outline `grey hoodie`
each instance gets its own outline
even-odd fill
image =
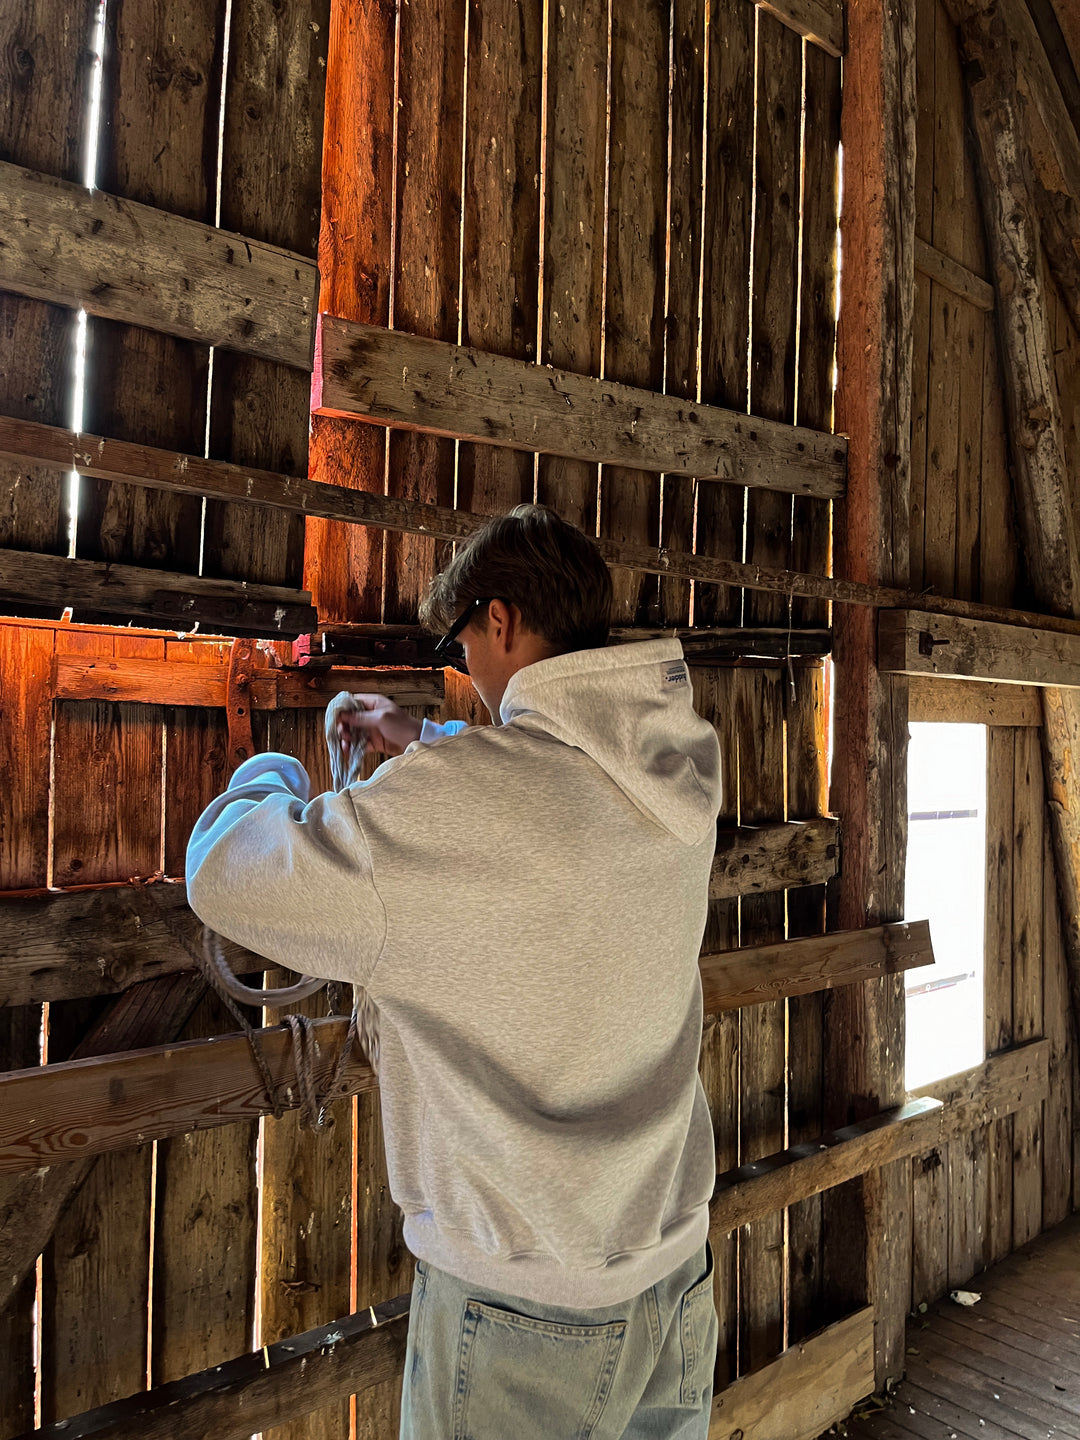
[[[715,1173],[712,1127],[697,1069],[702,1019],[698,964],[720,795],[719,749],[713,728],[693,712],[688,675],[678,641],[663,640],[564,655],[526,667],[511,679],[501,705],[501,726],[463,729],[425,725],[424,736],[365,782],[309,801],[309,780],[299,761],[273,753],[248,760],[196,824],[187,855],[190,906],[215,930],[294,970],[364,984],[381,1013],[380,1087],[391,1194],[405,1214],[404,1238],[414,1254],[468,1282],[543,1303],[587,1308],[620,1303],[665,1277],[704,1243]]]

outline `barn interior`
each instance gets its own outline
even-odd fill
[[[9,0],[0,11],[0,757],[0,1436],[389,1440],[396,1432],[412,1266],[386,1180],[377,1080],[347,1043],[349,1001],[331,989],[284,1007],[226,1002],[208,974],[182,871],[190,828],[244,756],[268,747],[294,754],[329,788],[323,711],[339,690],[386,693],[419,716],[490,723],[467,678],[440,665],[416,612],[430,576],[485,517],[534,498],[597,536],[616,579],[616,641],[676,633],[690,662],[696,709],[717,728],[726,780],[701,963],[705,1017],[700,1060],[719,1156],[710,1223],[720,1340],[710,1435],[727,1440],[813,1440],[833,1426],[880,1439],[1079,1435],[1080,929],[1080,18],[1069,0]]]

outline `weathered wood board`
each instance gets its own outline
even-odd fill
[[[639,469],[656,467],[669,473],[831,498],[843,493],[845,444],[841,438],[615,383],[558,371],[527,362],[322,315],[320,321],[312,399],[315,412],[486,443]]]
[[[787,1349],[777,1360],[760,1371],[744,1377],[714,1396],[709,1432],[710,1440],[774,1440],[780,1434],[787,1440],[814,1440],[834,1423],[847,1417],[856,1401],[874,1390],[874,1311],[867,1307]]]
[[[113,699],[137,703],[220,708],[226,705],[226,666],[171,659],[156,661],[130,661],[108,658],[94,659],[58,652],[52,666],[55,699]],[[261,669],[254,672],[249,689],[252,709],[324,709],[341,690],[386,694],[402,707],[438,705],[445,689],[442,672],[429,673],[384,669],[328,669],[302,667],[294,669]]]
[[[1080,687],[1080,638],[1053,632],[901,610],[882,610],[878,622],[878,665],[884,672],[958,680],[973,679],[1028,686]]]
[[[48,599],[57,607],[72,606],[81,618],[104,613],[115,621],[137,615],[144,624],[193,627],[199,621],[212,631],[293,638],[314,628],[318,619],[307,592],[218,580],[131,565],[4,549],[0,554],[0,593],[5,603],[27,604]]]
[[[853,983],[861,979],[893,974],[933,962],[928,922],[899,922],[859,931],[834,932],[824,935],[702,955],[701,961],[705,1014]]]
[[[310,369],[313,354],[318,269],[313,261],[235,233],[0,161],[0,225],[10,238],[0,251],[0,285],[11,292],[214,345],[235,349]]]
[[[0,1173],[10,1174],[67,1159],[125,1149],[176,1134],[218,1126],[268,1113],[272,1110],[245,1036],[233,1034],[86,1060],[73,1060],[11,1073],[0,1078],[6,1100],[0,1136]],[[289,1028],[282,1025],[268,1029],[258,1039],[280,1103],[290,1110],[300,1104]],[[347,1019],[314,1021],[317,1053],[314,1072],[320,1096],[328,1084],[347,1029]],[[345,1066],[335,1097],[375,1087],[373,1072],[353,1053]]]

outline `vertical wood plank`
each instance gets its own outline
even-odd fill
[[[969,1279],[977,1267],[977,1257],[981,1252],[982,1237],[977,1233],[974,1191],[975,1181],[975,1132],[969,1132],[950,1141],[948,1148],[947,1180],[949,1192],[948,1225],[948,1282],[951,1287],[959,1286]],[[914,1220],[917,1229],[919,1221],[917,1213]]]
[[[1005,400],[995,325],[988,323],[985,328],[984,369],[982,400],[983,427],[981,441],[982,457],[980,528],[980,597],[984,603],[1011,605],[1017,593],[1019,558],[1005,422]]]
[[[925,470],[924,585],[945,596],[955,594],[956,526],[960,374],[961,354],[960,315],[961,301],[942,285],[930,283],[930,365],[927,411],[927,440]]]
[[[101,108],[102,130],[98,154],[98,185],[107,191],[204,222],[213,223],[225,0],[184,0],[181,8],[166,11],[129,0],[108,6]],[[205,346],[91,316],[87,323],[86,429],[93,433],[194,453],[203,453],[209,352]],[[199,560],[202,505],[199,497],[85,478],[81,480],[76,548],[80,556],[197,573]]]
[[[379,325],[389,324],[394,168],[393,147],[397,8],[393,0],[367,0],[363,4],[331,6],[323,159],[322,210],[319,247],[321,308],[335,315]],[[310,590],[322,623],[378,621],[381,617],[383,531],[309,517],[306,526],[304,586]],[[378,428],[312,415],[309,462],[312,479],[383,494],[385,479],[386,436]]]
[[[543,8],[539,0],[469,0],[463,253],[462,342],[495,353],[535,361],[539,296],[541,105]],[[530,453],[483,445],[461,444],[458,463],[458,501],[462,508],[485,514],[498,514],[533,497],[534,458]]]
[[[739,821],[751,825],[784,819],[784,676],[777,670],[747,669],[736,671],[736,708],[739,742]],[[786,1046],[784,1001],[775,1001],[746,1007],[739,1012],[741,1068],[740,1091],[740,1165],[785,1148]],[[758,1368],[784,1349],[785,1249],[785,1214],[781,1212],[751,1224],[740,1236],[740,1370],[744,1373]],[[766,943],[784,938],[784,896],[780,895],[743,896],[740,903],[740,946]]]
[[[793,421],[795,417],[796,305],[797,296],[802,70],[802,42],[799,36],[765,10],[758,13],[755,203],[751,329],[750,411],[771,419]],[[755,489],[748,491],[746,515],[746,558],[751,562],[779,568],[790,567],[792,551],[792,496]],[[783,625],[788,618],[788,602],[782,595],[748,591],[743,605],[747,624]]]
[[[667,150],[669,6],[658,0],[622,0],[611,15],[611,78],[606,319],[604,375],[613,380],[656,390],[663,388],[663,340]],[[655,474],[606,465],[601,468],[599,530],[602,537],[616,542],[657,545],[659,537],[659,477]],[[657,581],[639,572],[614,571],[615,623],[649,623],[655,616],[658,597]]]
[[[824,667],[795,671],[796,694],[786,713],[788,820],[810,819],[825,813],[826,775]],[[818,993],[787,1000],[788,1145],[814,1139],[824,1128],[823,999]],[[820,1327],[822,1311],[822,1197],[815,1196],[788,1209],[788,1345],[793,1344]],[[805,886],[787,891],[788,934],[791,939],[825,932],[825,886]]]
[[[705,5],[702,0],[674,0],[672,11],[672,51],[671,136],[669,176],[668,278],[666,304],[666,350],[664,386],[665,392],[696,400],[699,386],[698,344],[701,255],[703,140],[705,85]],[[676,553],[693,551],[695,482],[687,478],[663,475],[661,482],[661,546]],[[688,625],[691,587],[688,581],[661,578],[659,586],[660,620],[665,625]]]
[[[989,727],[987,739],[987,877],[985,923],[985,1049],[989,1056],[1011,1044],[1013,1034],[1012,953],[1013,921],[1014,805],[1015,742],[1017,731],[1006,727]],[[1013,1168],[1012,1163],[1013,1116],[997,1120],[989,1127],[986,1172],[988,1200],[988,1222],[984,1240],[983,1263],[986,1267],[1005,1257],[1012,1249]]]
[[[330,0],[233,0],[223,122],[220,224],[226,229],[311,257],[318,253],[323,123]],[[219,349],[214,353],[209,454],[213,457],[296,475],[307,475],[310,381],[307,371]],[[203,553],[203,574],[300,587],[303,567],[304,519],[280,510],[207,501]]]
[[[254,1302],[256,1203],[255,1158],[258,1124],[251,1121],[184,1135],[157,1143],[151,1358],[151,1382],[156,1385],[204,1369],[251,1348]],[[224,790],[230,773],[226,717],[222,710],[190,707],[165,708],[165,873],[182,876],[187,839],[195,822],[209,801]],[[234,1031],[237,1024],[219,999],[209,991],[178,1038],[186,1040]],[[215,665],[228,663],[227,641],[168,642],[165,653],[170,661]],[[253,1010],[248,1017],[257,1025],[260,1017]]]
[[[1050,1045],[1048,1097],[1043,1103],[1042,1229],[1047,1229],[1065,1219],[1071,1210],[1073,1105],[1070,1058],[1070,1000],[1051,842],[1048,827],[1044,826],[1043,976],[1044,982],[1042,1032]]]
[[[349,1098],[335,1103],[328,1111],[327,1127],[320,1135],[301,1129],[297,1111],[263,1121],[261,1264],[262,1287],[260,1344],[267,1344],[332,1320],[350,1309],[352,1256],[353,1103]],[[270,711],[266,723],[266,748],[296,755],[307,768],[314,793],[331,788],[321,711]],[[348,1401],[327,1406],[307,1417],[266,1431],[266,1440],[339,1440],[348,1433],[350,1406]],[[321,992],[294,1008],[295,1013],[327,1014],[326,993]],[[265,1023],[276,1023],[282,1015],[268,1007]]]
[[[47,884],[49,804],[50,738],[52,718],[51,675],[54,635],[52,628],[24,628],[10,622],[0,622],[0,768],[6,779],[0,790],[0,889],[23,889]]]
[[[89,46],[94,18],[93,3],[65,4],[58,0],[9,0],[0,16],[0,85],[6,101],[0,113],[0,159],[72,181],[81,181],[91,68]],[[0,293],[0,413],[56,425],[68,426],[72,400],[75,312],[37,301]],[[58,554],[67,553],[68,526],[64,493],[66,478],[44,468],[0,459],[0,545]]]
[[[930,1304],[946,1290],[948,1281],[949,1146],[943,1146],[912,1160],[912,1214],[913,1220],[911,1305]]]
[[[804,45],[803,121],[804,129],[801,193],[802,222],[797,405],[797,422],[824,431],[832,430],[836,326],[837,236],[839,193],[839,152],[841,63],[812,44]],[[792,568],[805,573],[827,574],[830,555],[831,502],[796,496],[792,509]],[[792,603],[792,621],[799,626],[827,624],[828,604],[799,598]]]
[[[0,1372],[0,1437],[7,1440],[33,1428],[35,1403],[34,1309],[37,1287],[37,1275],[32,1270],[6,1305],[0,1309],[0,1353],[5,1357]],[[41,1006],[7,1007],[0,1011],[0,1070],[31,1067],[40,1063]]]
[[[438,0],[430,5],[402,7],[397,169],[397,247],[393,326],[431,338],[454,341],[458,334],[466,6],[463,0]],[[451,440],[415,433],[390,433],[387,493],[394,497],[452,506],[455,492],[455,444]],[[435,541],[420,537],[388,534],[385,540],[385,586],[383,617],[386,622],[415,622],[419,600],[438,565],[438,548]]]
[[[43,1256],[42,1357],[41,1404],[44,1423],[65,1418],[133,1393],[146,1387],[149,1284],[149,1244],[152,1146],[102,1155],[63,1215]]]
[[[915,200],[916,234],[932,242],[934,195],[934,144],[936,101],[936,20],[938,0],[916,0],[916,78],[917,100]]]
[[[26,629],[9,623],[0,625],[0,767],[7,780],[0,795],[0,890],[43,886],[47,880],[47,853],[51,709],[49,686],[54,632],[50,629]],[[33,1427],[35,1390],[33,1324],[36,1276],[30,1275],[0,1314],[0,1352],[6,1359],[0,1370],[0,1434],[5,1440]],[[0,1069],[24,1068],[40,1062],[41,1005],[12,1007],[0,1011]]]
[[[740,411],[747,409],[750,264],[753,192],[755,11],[740,0],[718,0],[712,5],[708,37],[708,76],[702,327],[701,400]],[[742,559],[744,490],[736,486],[705,483],[698,487],[697,552],[722,558]],[[728,587],[696,585],[694,592],[694,624],[705,626],[740,623],[742,591]]]
[[[151,1238],[151,1145],[101,1157],[63,1215],[44,1254],[42,1296],[42,1415],[45,1420],[60,1419],[142,1389],[146,1385]],[[162,867],[162,708],[132,704],[76,702],[55,707],[53,875],[56,883],[92,883],[157,873]],[[164,640],[127,635],[121,631],[65,635],[63,648],[119,657],[163,659]],[[96,1008],[77,1001],[50,1007],[50,1056],[61,1059]]]
[[[986,314],[969,303],[961,303],[959,317],[959,346],[960,366],[958,408],[958,449],[955,592],[961,598],[977,600],[979,596],[980,561],[979,548],[982,459],[982,415],[981,410],[986,320]]]
[[[927,496],[927,429],[931,375],[930,326],[931,281],[916,270],[913,327],[910,541],[911,555],[911,583],[917,593],[925,589],[925,540]]]
[[[607,160],[607,8],[580,0],[549,7],[547,123],[547,152],[545,158],[545,238],[541,361],[574,373],[597,376],[601,371],[605,216],[604,203]],[[537,500],[593,535],[596,530],[599,466],[547,455],[538,457]]]
[[[718,1173],[738,1165],[740,1072],[739,1017],[735,1011],[705,1018],[700,1070],[712,1117]],[[720,746],[723,783],[722,805],[718,819],[719,825],[732,825],[738,822],[738,735],[734,689],[736,670],[691,668],[695,710],[714,725]],[[715,1273],[714,1293],[719,1325],[719,1335],[715,1384],[719,1390],[736,1378],[739,1369],[738,1278],[739,1231],[735,1230],[713,1241]],[[739,900],[711,901],[703,943],[706,949],[735,949],[738,944]]]
[[[1043,779],[1038,730],[1017,730],[1014,800],[1013,934],[1013,1040],[1019,1042],[1039,1037],[1043,1018],[1042,923],[1043,913]],[[1013,1117],[1013,1248],[1018,1248],[1040,1232],[1042,1207],[1042,1105],[1019,1111]]]
[[[90,884],[154,875],[161,869],[161,773],[163,708],[128,702],[57,702],[55,723],[53,876],[57,885]],[[112,637],[106,633],[80,632],[57,638],[65,652],[163,660],[164,641],[146,637],[126,637],[121,629]]]

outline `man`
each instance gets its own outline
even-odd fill
[[[702,1020],[698,961],[720,797],[719,748],[712,727],[695,715],[681,646],[672,639],[607,648],[612,582],[595,542],[542,507],[523,506],[486,524],[433,583],[423,618],[460,641],[472,680],[497,724],[490,727],[422,726],[381,696],[350,721],[377,749],[399,753],[365,782],[309,801],[309,779],[296,760],[273,754],[249,759],[196,825],[187,857],[191,907],[214,929],[291,968],[364,985],[379,1011],[381,1100],[390,1183],[417,1266],[404,1379],[401,1435],[409,1440],[608,1440],[707,1436],[716,1340],[707,1209],[716,1171],[710,1118],[697,1070]]]

